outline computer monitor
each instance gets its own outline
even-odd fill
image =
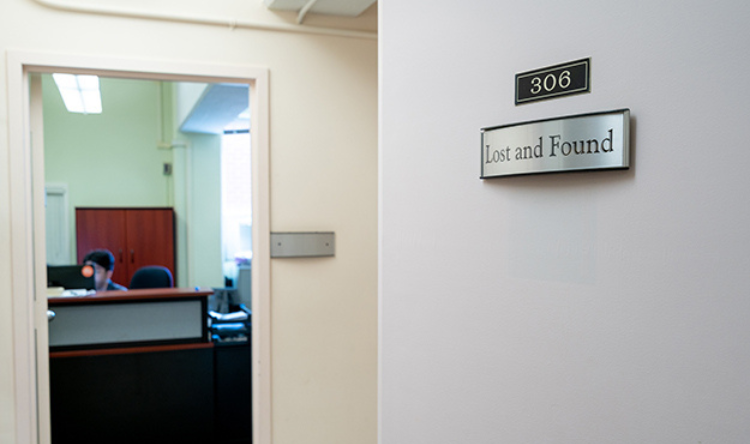
[[[90,290],[95,288],[94,275],[94,271],[92,265],[67,265],[59,266],[47,265],[47,287],[62,287],[67,290],[70,289],[85,289]]]

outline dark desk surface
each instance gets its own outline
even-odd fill
[[[211,289],[179,288],[162,288],[158,289],[142,289],[123,291],[112,291],[98,292],[95,294],[86,296],[64,297],[48,297],[48,304],[49,306],[83,303],[87,304],[99,302],[127,301],[134,302],[140,300],[164,300],[178,298],[206,297],[211,295],[215,292]]]

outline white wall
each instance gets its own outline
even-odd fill
[[[303,34],[72,13],[46,8],[31,0],[4,0],[0,6],[0,178],[0,220],[0,245],[9,245],[9,226],[8,115],[6,50],[18,50],[223,64],[240,64],[267,67],[270,74],[271,230],[331,230],[337,233],[337,256],[331,259],[298,261],[288,260],[272,261],[271,399],[274,443],[374,442],[376,438],[376,315],[377,45],[376,40]],[[13,442],[15,436],[11,274],[10,251],[0,248],[0,363],[0,443]],[[294,23],[296,15],[268,12],[260,0],[158,2],[105,0],[91,4],[274,23]],[[309,16],[305,23],[368,30],[378,28],[374,8],[361,18],[350,20]]]
[[[478,0],[470,2],[405,0],[380,4],[381,106],[381,436],[382,443],[744,443],[750,441],[750,331],[746,317],[750,311],[750,207],[745,196],[750,187],[750,156],[744,131],[750,118],[749,4],[741,1],[631,1],[627,2]],[[480,127],[626,107],[631,109],[633,162],[630,171],[576,173],[480,180]],[[514,107],[515,73],[591,56],[592,93]]]

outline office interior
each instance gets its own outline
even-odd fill
[[[666,442],[747,442],[750,393],[745,376],[750,365],[746,324],[748,208],[742,191],[749,188],[742,128],[748,119],[747,53],[749,8],[744,2],[686,2],[498,1],[380,1],[376,9],[378,40],[159,21],[47,10],[28,0],[8,0],[0,17],[0,47],[48,52],[257,65],[269,68],[272,231],[335,230],[338,256],[330,261],[272,261],[272,367],[265,443],[400,442]],[[481,181],[479,128],[625,108],[631,110],[631,166],[625,171],[552,174]],[[0,358],[13,366],[0,366],[0,438],[26,443],[34,431],[18,385],[28,375],[12,338],[17,324],[12,276],[18,261],[8,252],[0,252],[0,316]],[[591,93],[515,106],[514,74],[587,57],[592,61]],[[295,25],[296,16],[268,12],[259,2],[228,2],[210,11],[199,1],[181,3],[181,11]],[[18,178],[2,163],[13,189],[0,194],[0,205],[18,200]],[[336,19],[310,16],[305,25],[367,28]],[[0,137],[0,163],[12,154],[10,143]],[[9,227],[19,211],[0,215],[0,226]],[[0,231],[0,242],[12,242],[7,229]],[[0,81],[14,78],[0,70]]]
[[[47,263],[51,265],[77,264],[88,251],[78,251],[75,214],[76,208],[172,208],[174,212],[174,277],[176,287],[224,287],[227,283],[234,287],[238,265],[250,266],[252,248],[250,232],[252,222],[248,85],[171,82],[101,77],[99,81],[102,113],[69,112],[51,74],[42,74],[46,205]],[[117,265],[128,260],[129,251],[114,251]],[[117,283],[128,287],[129,280]]]

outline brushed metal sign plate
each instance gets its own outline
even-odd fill
[[[271,233],[271,258],[318,257],[335,256],[335,232],[285,232],[283,233]]]
[[[506,176],[573,171],[611,169],[628,169],[630,164],[630,109],[622,109],[611,111],[578,115],[491,127],[481,129],[481,179]]]

